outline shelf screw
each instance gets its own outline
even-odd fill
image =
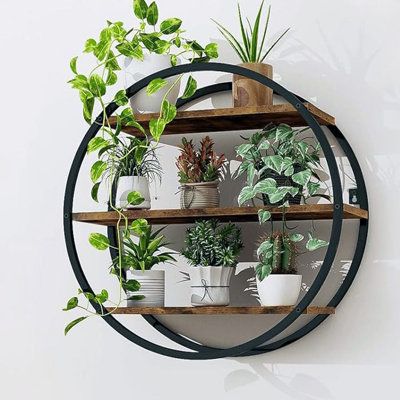
[[[64,215],[64,218],[68,218],[69,216],[66,212]]]
[[[298,309],[297,307],[296,312],[300,313],[301,311],[299,307]]]
[[[335,204],[334,208],[335,206],[335,209],[339,209],[340,207],[340,205],[339,204]]]
[[[301,103],[297,103],[296,106],[296,108],[300,108],[301,107]]]

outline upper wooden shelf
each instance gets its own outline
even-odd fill
[[[259,207],[220,207],[218,208],[196,209],[172,209],[150,210],[132,210],[124,211],[124,213],[130,221],[141,218],[147,219],[150,224],[187,224],[192,223],[199,219],[206,219],[215,218],[223,222],[249,222],[258,221],[258,213]],[[292,205],[286,209],[286,220],[328,220],[333,218],[333,204],[316,204],[314,205]],[[89,223],[111,226],[115,226],[118,221],[118,214],[114,211],[108,212],[89,212],[73,213],[73,220]],[[350,205],[344,204],[344,219],[368,219],[368,211]],[[272,220],[280,220],[282,217],[282,208],[276,207],[263,207],[272,213]]]
[[[170,123],[166,127],[163,135],[196,133],[206,132],[231,131],[253,129],[260,129],[272,122],[276,124],[285,123],[293,127],[305,126],[307,125],[296,108],[289,104],[280,104],[270,106],[256,107],[224,108],[218,109],[183,111],[179,111],[175,119]],[[335,125],[335,118],[326,113],[309,103],[303,103],[309,110],[321,125]],[[150,119],[159,117],[158,113],[135,114],[137,121],[147,129]],[[123,131],[136,136],[142,135],[136,128],[124,126]],[[116,121],[115,117],[110,118],[111,125],[115,127]]]
[[[134,314],[143,315],[216,315],[249,314],[255,315],[274,314],[288,314],[294,310],[295,306],[271,306],[269,307],[261,306],[241,307],[221,306],[203,306],[199,307],[126,307],[110,308],[106,309],[113,312],[113,314],[121,314],[130,315]],[[335,307],[308,306],[303,312],[303,314],[335,314]]]

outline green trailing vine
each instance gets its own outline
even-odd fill
[[[146,53],[169,55],[172,67],[181,59],[191,63],[206,62],[219,56],[216,43],[210,43],[203,47],[195,40],[187,38],[180,19],[175,17],[159,21],[157,3],[153,2],[148,5],[145,0],[134,0],[132,4],[136,25],[127,28],[122,21],[115,22],[107,21],[107,25],[101,31],[97,39],[91,38],[86,40],[83,52],[95,59],[95,66],[86,74],[80,70],[78,56],[71,59],[70,66],[73,76],[69,82],[72,88],[78,91],[83,111],[83,118],[89,124],[99,124],[99,134],[89,142],[87,152],[92,153],[97,152],[97,160],[90,169],[90,177],[93,183],[91,196],[94,201],[98,201],[98,193],[100,185],[105,184],[108,189],[108,201],[110,208],[119,215],[116,227],[118,257],[114,260],[109,272],[118,278],[119,288],[119,299],[115,302],[111,301],[106,288],[97,294],[78,290],[78,295],[71,298],[63,310],[68,311],[75,309],[83,310],[86,314],[70,322],[65,329],[65,334],[79,323],[92,316],[104,316],[112,313],[124,300],[123,291],[135,292],[141,287],[138,281],[124,279],[123,269],[132,267],[126,261],[133,258],[131,235],[146,236],[151,232],[146,220],[136,220],[130,224],[124,213],[113,202],[113,190],[120,176],[134,174],[159,178],[161,169],[154,152],[167,124],[176,117],[176,106],[168,101],[167,97],[172,88],[182,79],[182,75],[178,77],[164,95],[161,103],[159,116],[150,120],[148,132],[136,121],[124,89],[112,90],[118,81],[118,75],[121,70],[120,61],[123,56],[143,61]],[[151,236],[151,240],[142,251],[158,263],[170,260],[171,255],[160,253],[159,238]],[[107,236],[96,232],[89,235],[89,243],[98,250],[103,251],[112,247]],[[169,83],[166,79],[157,78],[150,82],[146,89],[147,95],[152,95]],[[197,90],[197,83],[194,77],[190,74],[183,94],[183,98],[190,98]],[[122,137],[122,126],[135,127],[143,136],[144,140]],[[113,102],[123,109],[115,114],[116,123],[112,125],[106,111],[107,107]],[[140,205],[144,200],[140,192],[130,192],[127,197],[129,204]],[[97,303],[102,311],[98,313],[90,310],[90,302]],[[94,120],[93,115],[98,108],[102,118]],[[113,306],[108,312],[104,306],[107,302]],[[122,244],[128,245],[126,250]]]

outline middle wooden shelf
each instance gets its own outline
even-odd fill
[[[222,222],[254,222],[258,221],[258,211],[261,207],[220,207],[216,208],[194,209],[156,209],[148,210],[136,209],[128,210],[123,212],[129,221],[141,218],[147,219],[148,222],[155,225],[160,224],[189,224],[201,219],[208,219],[215,218]],[[286,220],[329,220],[333,218],[334,205],[330,204],[314,204],[312,205],[293,205],[287,208],[285,216]],[[118,213],[114,211],[106,212],[85,212],[73,213],[73,220],[83,222],[109,226],[115,226],[119,218]],[[368,212],[360,208],[346,204],[343,206],[343,219],[368,219]],[[283,209],[279,207],[263,207],[271,212],[273,220],[282,220]]]

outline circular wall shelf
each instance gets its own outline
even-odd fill
[[[336,126],[333,118],[284,88],[269,78],[239,66],[217,63],[198,63],[181,65],[163,70],[144,78],[127,89],[126,93],[129,98],[144,88],[155,78],[165,78],[180,74],[201,71],[215,71],[241,75],[267,86],[289,103],[265,107],[220,109],[178,112],[177,117],[167,127],[165,135],[202,132],[213,132],[262,128],[269,122],[286,123],[292,126],[309,126],[319,143],[326,159],[333,187],[333,205],[324,204],[291,206],[287,213],[287,219],[298,220],[312,219],[333,220],[329,243],[324,261],[312,285],[296,307],[206,307],[201,309],[189,307],[172,307],[145,309],[135,308],[120,308],[115,313],[124,314],[140,314],[158,331],[176,343],[186,347],[189,351],[176,350],[155,344],[137,335],[128,329],[110,314],[102,317],[108,324],[129,340],[151,351],[171,357],[187,359],[212,359],[226,357],[255,355],[271,351],[296,341],[315,328],[331,314],[349,289],[360,265],[366,242],[368,227],[368,202],[365,184],[360,166],[347,140]],[[159,321],[153,316],[168,314],[283,314],[287,315],[272,328],[257,337],[239,345],[224,349],[207,347],[174,332]],[[73,213],[73,202],[78,175],[90,140],[98,133],[101,125],[95,122],[86,133],[75,155],[67,180],[64,203],[64,234],[70,262],[81,289],[86,292],[93,292],[81,266],[75,244],[73,221],[89,222],[108,226],[108,234],[111,241],[115,243],[116,216],[112,211]],[[357,244],[351,266],[342,284],[325,307],[309,306],[324,284],[333,263],[341,237],[343,219],[355,219],[359,221]],[[150,223],[174,224],[191,223],[197,218],[217,218],[222,221],[255,222],[258,209],[235,207],[198,210],[138,210],[126,212],[128,219],[146,218]],[[321,125],[326,126],[336,138],[348,160],[353,171],[358,191],[359,208],[343,203],[343,196],[338,167],[331,147]],[[307,324],[285,338],[270,342],[296,321],[303,314],[316,315]],[[199,89],[190,101],[231,89],[231,83],[222,83]],[[152,115],[144,114],[136,119],[146,127]],[[118,107],[114,102],[106,108],[107,117],[111,117]],[[282,210],[278,208],[268,208],[278,220]],[[100,304],[90,302],[97,313],[101,314]],[[140,135],[127,126],[124,131],[131,134]],[[177,106],[182,107],[187,101],[179,100]],[[101,114],[95,121],[102,121]]]

